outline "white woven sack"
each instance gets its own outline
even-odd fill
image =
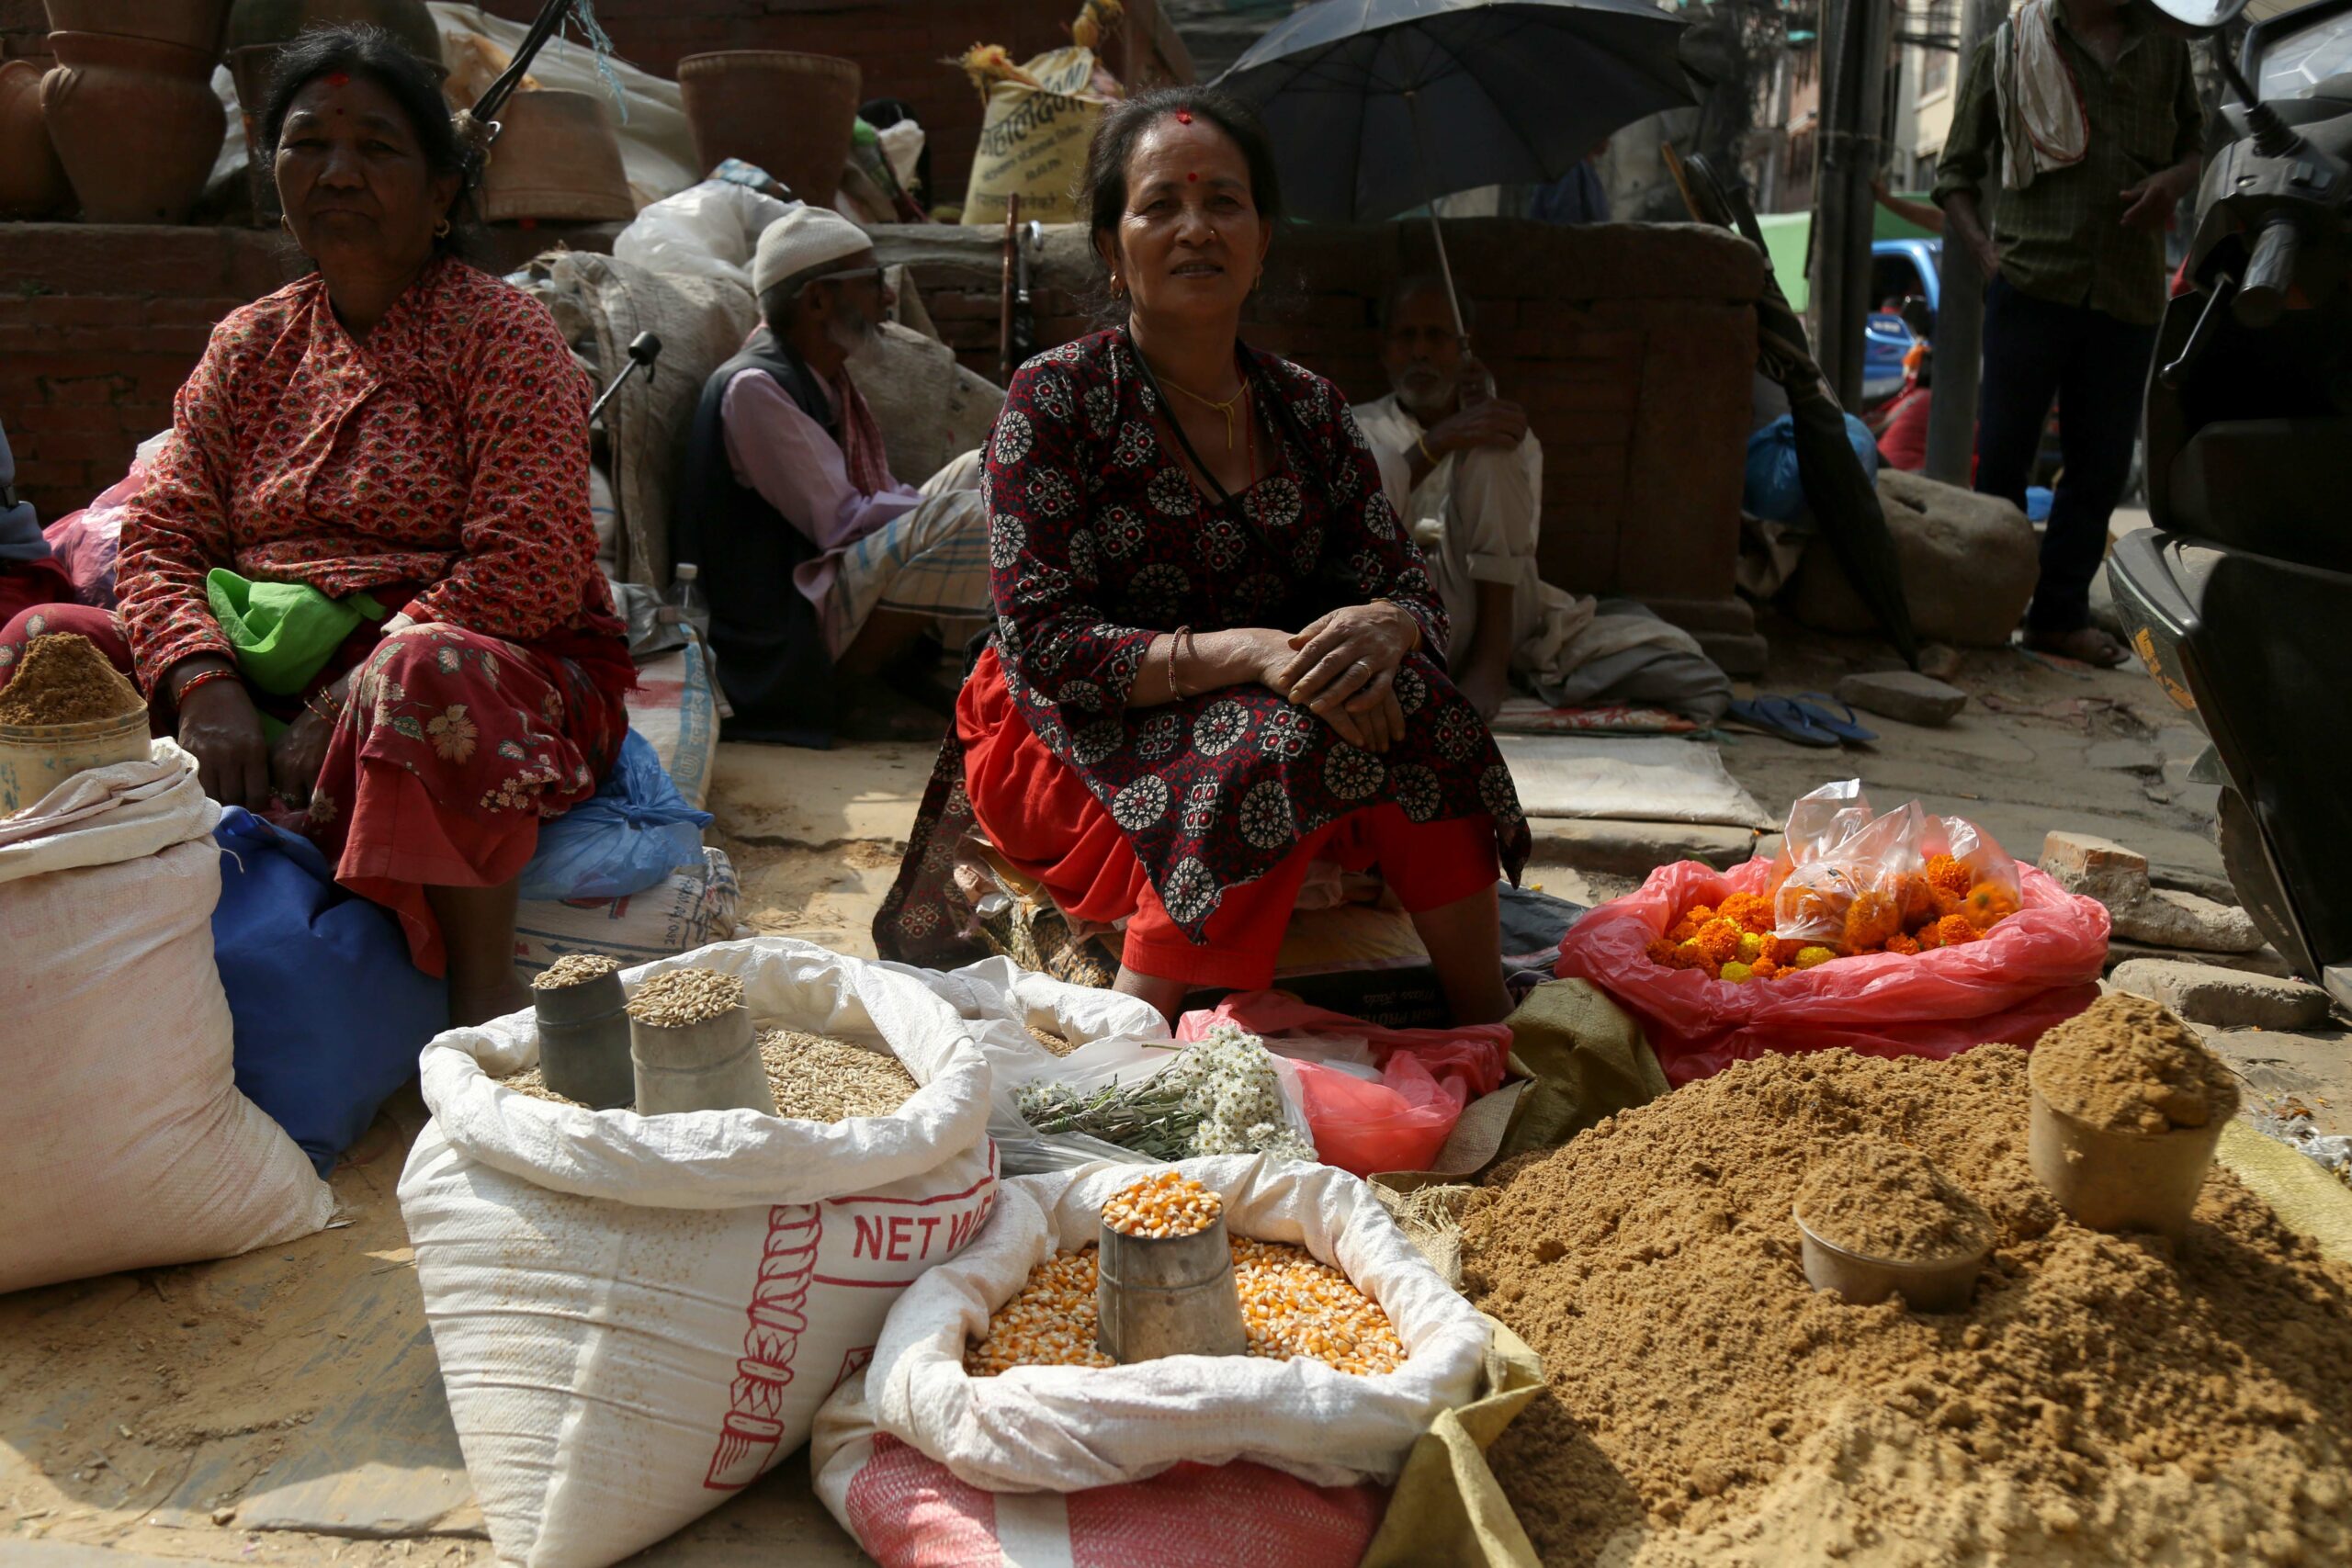
[[[962,1256],[923,1276],[894,1306],[867,1368],[864,1394],[881,1429],[942,1463],[963,1482],[990,1491],[1078,1491],[1150,1477],[1182,1461],[1256,1461],[1323,1486],[1396,1479],[1410,1447],[1442,1409],[1466,1403],[1474,1393],[1489,1333],[1478,1314],[1414,1249],[1363,1180],[1337,1168],[1252,1156],[1180,1161],[1176,1167],[1220,1193],[1231,1235],[1302,1244],[1319,1259],[1335,1264],[1385,1309],[1409,1352],[1399,1371],[1374,1377],[1342,1373],[1316,1359],[1182,1356],[1114,1368],[1023,1367],[992,1378],[971,1378],[963,1368],[964,1349],[1042,1260],[1097,1240],[1101,1205],[1137,1177],[1134,1167],[1113,1165],[1006,1180],[990,1226]],[[833,1454],[812,1450],[812,1471],[822,1477]],[[820,1428],[837,1444],[848,1427]]]
[[[222,1258],[313,1233],[332,1218],[334,1198],[296,1144],[234,1087],[232,1021],[214,963],[210,922],[220,892],[219,850],[209,837],[220,812],[198,786],[193,758],[169,740],[154,741],[150,759],[80,773],[4,825],[0,846],[0,1056],[8,1066],[7,1095],[0,1102],[0,1292],[115,1270]]]
[[[989,1216],[998,1187],[987,1133],[988,1067],[952,1009],[905,978],[795,940],[766,938],[710,947],[624,973],[625,984],[679,966],[707,966],[741,976],[755,1020],[888,1046],[922,1087],[897,1115],[826,1124],[739,1111],[641,1117],[626,1111],[594,1111],[523,1096],[492,1079],[537,1060],[529,1013],[442,1035],[423,1053],[423,1092],[435,1118],[416,1142],[398,1189],[454,1422],[492,1543],[503,1558],[539,1568],[581,1568],[614,1562],[707,1512],[800,1447],[820,1401],[866,1361],[886,1312],[907,1283],[967,1245]]]

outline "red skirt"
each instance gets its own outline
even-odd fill
[[[1501,875],[1491,820],[1484,815],[1413,824],[1394,802],[1351,812],[1309,833],[1264,876],[1227,889],[1195,945],[1169,917],[1125,835],[1076,773],[1040,742],[1006,690],[996,649],[984,652],[959,694],[956,719],[972,814],[999,852],[1044,885],[1064,913],[1099,924],[1127,920],[1123,962],[1140,974],[1198,985],[1256,990],[1269,985],[1298,891],[1312,861],[1325,854],[1351,871],[1376,865],[1408,912],[1430,910],[1493,886]]]

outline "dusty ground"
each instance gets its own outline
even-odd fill
[[[395,1102],[333,1179],[346,1225],[295,1244],[219,1263],[126,1274],[0,1298],[0,1564],[180,1560],[379,1565],[491,1561],[442,1399],[392,1186],[424,1110],[413,1093]],[[1951,728],[1929,731],[1867,717],[1883,735],[1876,746],[1826,753],[1747,733],[1719,741],[1726,766],[1772,815],[1823,781],[1859,774],[1883,805],[1917,795],[1933,809],[1973,817],[2021,859],[2035,858],[2050,828],[2083,828],[2139,847],[2177,881],[2210,886],[2221,871],[2210,837],[2211,793],[2184,776],[2201,741],[2142,674],[2058,668],[2006,649],[1968,653],[1955,679],[1974,699]],[[715,837],[740,868],[744,925],[869,956],[871,915],[891,881],[935,752],[931,743],[850,742],[830,752],[722,747],[712,803]],[[759,1485],[636,1561],[662,1564],[734,1564],[756,1550],[812,1568],[864,1561],[808,1494],[804,1461],[794,1458]],[[1532,882],[1584,903],[1623,892],[1634,867],[1682,852],[1745,853],[1744,837],[1641,824],[1550,829],[1540,823]],[[2240,1031],[2215,1039],[2256,1090],[2251,1101],[2299,1098],[2328,1130],[2352,1132],[2352,1080],[2344,1035],[2290,1036]],[[1774,664],[1757,690],[1829,691],[1842,674],[1886,658],[1867,644],[1819,639],[1773,624]]]

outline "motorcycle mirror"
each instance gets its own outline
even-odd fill
[[[2150,4],[2178,30],[2200,37],[2215,32],[2237,18],[2246,6],[2248,0],[2149,0]]]

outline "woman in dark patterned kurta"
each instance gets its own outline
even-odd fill
[[[1044,882],[1065,912],[1099,922],[1128,917],[1120,986],[1171,1011],[1190,986],[1263,987],[1308,861],[1324,852],[1352,866],[1376,861],[1420,930],[1458,1019],[1488,1021],[1504,1013],[1497,926],[1498,847],[1515,875],[1529,841],[1510,777],[1482,722],[1428,651],[1444,648],[1444,615],[1340,395],[1328,380],[1237,342],[1238,321],[1271,237],[1272,162],[1248,112],[1214,94],[1175,88],[1131,101],[1104,118],[1089,166],[1095,240],[1129,323],[1037,356],[1015,375],[987,453],[996,635],[963,691],[956,725],[968,810],[997,851]],[[908,935],[937,920],[937,911],[901,897],[885,910]]]
[[[399,916],[418,964],[449,976],[452,1019],[469,1022],[528,1004],[512,966],[517,877],[537,846],[538,824],[591,795],[619,750],[634,670],[601,572],[588,503],[587,387],[545,309],[446,252],[449,211],[461,206],[466,165],[429,71],[382,34],[327,28],[288,47],[264,118],[288,227],[319,272],[225,318],[176,400],[174,427],[125,523],[118,574],[128,650],[153,707],[197,759],[208,793],[303,828],[336,864],[338,880]],[[207,594],[216,568],[258,581],[302,584],[338,601],[367,592],[390,616],[357,629],[299,693],[275,696],[246,680]],[[273,741],[263,716],[289,722]]]

